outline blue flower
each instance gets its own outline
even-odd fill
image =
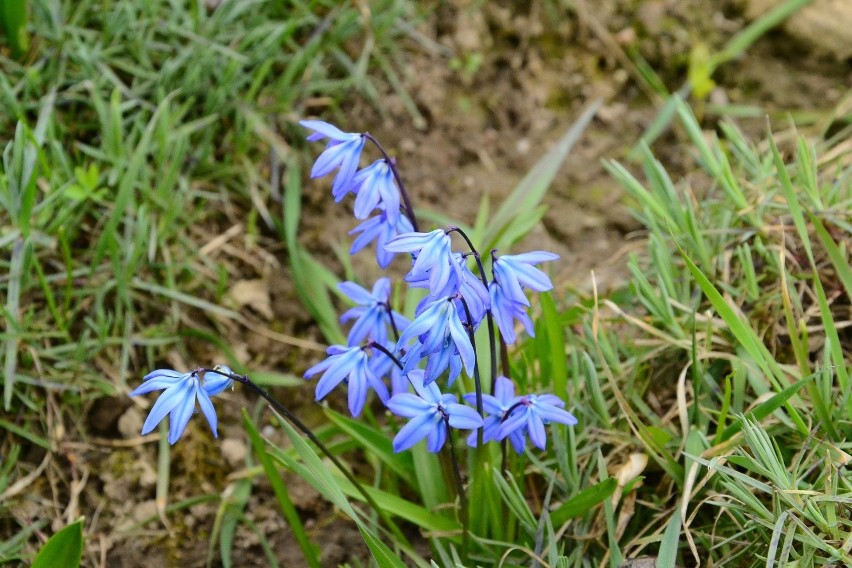
[[[143,377],[143,384],[132,391],[129,396],[143,395],[153,391],[165,389],[151,409],[141,431],[142,436],[148,434],[169,414],[170,420],[168,442],[173,445],[183,433],[195,409],[196,400],[210,426],[214,437],[218,437],[216,413],[210,397],[220,393],[231,384],[231,379],[213,371],[204,371],[200,369],[186,373],[182,373],[168,369],[158,369]],[[223,372],[230,373],[230,368],[220,366]]]
[[[376,240],[376,258],[380,267],[384,269],[388,267],[393,259],[395,253],[385,250],[385,244],[399,235],[414,231],[410,221],[405,215],[399,215],[396,222],[392,222],[386,211],[382,211],[379,215],[373,217],[362,223],[350,232],[349,235],[361,233],[354,241],[350,250],[350,254],[354,254],[366,247],[370,243]]]
[[[312,178],[322,177],[339,168],[332,185],[332,192],[336,201],[340,201],[352,188],[352,182],[359,165],[361,153],[367,139],[360,133],[345,133],[334,126],[325,122],[317,120],[302,120],[299,125],[315,131],[306,138],[310,141],[316,141],[328,138],[329,142],[314,164],[311,173]]]
[[[358,416],[364,407],[369,387],[374,389],[383,403],[387,402],[389,395],[386,387],[373,372],[368,363],[368,356],[365,349],[357,346],[349,347],[334,345],[327,349],[328,358],[310,368],[305,372],[304,377],[309,378],[323,371],[323,375],[317,383],[315,395],[317,401],[321,400],[336,386],[345,380],[348,384],[348,406],[353,416]]]
[[[392,395],[408,391],[409,381],[407,377],[393,360],[385,354],[375,348],[370,359],[370,367],[374,374],[381,379],[388,378],[391,386],[390,391]],[[389,352],[393,353],[396,344],[382,344]]]
[[[483,443],[500,439],[498,435],[502,419],[507,411],[521,401],[522,397],[514,395],[514,386],[511,380],[503,376],[497,376],[493,396],[486,393],[482,394],[483,402],[483,410],[489,415],[484,419],[483,432]],[[522,453],[525,445],[523,430],[518,428],[507,435],[518,453]],[[464,400],[473,406],[476,402],[476,393],[468,393],[464,395]],[[477,444],[477,432],[473,431],[468,438],[468,445],[474,448]]]
[[[533,265],[543,262],[557,260],[559,256],[552,253],[541,251],[536,251],[517,255],[505,255],[495,258],[493,265],[493,271],[494,279],[503,286],[504,293],[514,301],[529,305],[529,301],[523,290],[523,286],[539,292],[550,290],[554,287],[547,275]]]
[[[350,346],[358,345],[368,338],[384,345],[387,340],[387,326],[392,323],[390,314],[393,314],[393,323],[399,331],[404,330],[409,322],[405,317],[389,308],[389,300],[391,288],[390,278],[380,278],[374,285],[371,292],[352,282],[345,282],[338,284],[338,289],[359,305],[346,311],[340,318],[341,324],[352,319],[356,319],[349,333],[347,340]]]
[[[474,274],[468,267],[466,257],[460,253],[456,252],[451,254],[453,262],[458,265],[458,270],[452,271],[446,285],[441,290],[434,294],[430,292],[419,304],[416,311],[418,314],[430,303],[440,298],[458,294],[460,298],[456,300],[458,310],[460,314],[465,313],[461,304],[461,297],[465,300],[471,313],[474,328],[478,327],[490,306],[490,297],[488,291],[479,277]],[[412,288],[429,288],[429,273],[416,278],[410,275],[405,278]]]
[[[390,222],[395,223],[400,215],[400,192],[395,184],[392,171],[386,159],[381,159],[354,174],[352,189],[357,195],[354,206],[354,216],[359,219],[366,219],[375,208],[381,206],[382,210],[386,212]]]
[[[527,312],[527,305],[507,295],[502,284],[493,280],[489,287],[492,314],[505,342],[509,344],[514,343],[517,337],[514,327],[514,320],[519,320],[523,325],[529,335],[534,338],[534,326]]]
[[[435,295],[445,287],[453,272],[459,273],[459,265],[452,259],[451,239],[448,233],[443,229],[438,229],[427,233],[411,232],[397,236],[383,247],[390,252],[408,252],[415,256],[415,259],[408,277],[414,280],[421,279],[428,274],[430,292]]]
[[[505,414],[497,433],[498,439],[502,439],[516,432],[527,434],[534,445],[543,450],[546,448],[546,440],[545,425],[554,422],[569,425],[576,425],[578,421],[573,415],[563,409],[565,403],[557,396],[551,394],[537,395],[531,394],[521,397],[516,405]],[[518,453],[523,452],[523,447],[519,448],[513,441],[513,445]]]
[[[404,357],[404,373],[409,372],[423,356],[437,356],[437,363],[427,367],[425,382],[430,383],[436,379],[444,369],[451,364],[455,356],[460,357],[466,371],[470,375],[475,364],[475,353],[469,337],[459,317],[458,311],[453,296],[435,301],[411,322],[401,335],[396,350],[402,350],[412,339],[417,338],[420,344],[412,347]],[[456,377],[451,375],[451,380]]]
[[[428,451],[435,453],[439,452],[447,440],[448,426],[460,429],[477,429],[483,425],[482,417],[471,407],[457,403],[456,397],[450,393],[442,395],[438,387],[434,382],[428,385],[423,385],[423,373],[416,370],[408,374],[417,394],[403,393],[393,396],[387,403],[388,408],[397,415],[412,419],[409,423],[402,427],[393,440],[394,452],[400,452],[408,449],[426,437]]]

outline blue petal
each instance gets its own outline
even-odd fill
[[[514,449],[519,455],[523,453],[525,449],[526,439],[523,430],[519,429],[511,433],[508,437]]]
[[[305,378],[309,378],[319,373],[324,371],[330,367],[335,361],[330,357],[322,361],[309,368],[303,375]]]
[[[325,149],[320,155],[315,162],[311,171],[311,177],[314,178],[322,177],[330,173],[340,166],[344,159],[346,158],[348,149],[346,144],[336,144]]]
[[[217,417],[215,409],[208,395],[204,389],[197,389],[196,396],[202,412],[207,420],[213,434],[214,438],[218,438],[217,425]]]
[[[179,378],[190,373],[183,373],[170,369],[159,369],[153,371],[145,376],[142,380],[147,381],[156,378]]]
[[[449,361],[449,372],[447,384],[448,387],[452,385],[461,372],[462,366],[461,360],[459,356],[453,355]]]
[[[535,404],[533,407],[535,413],[539,415],[542,419],[553,422],[569,425],[575,425],[579,422],[572,414],[560,408],[544,404]]]
[[[477,429],[483,425],[483,419],[473,408],[459,404],[451,404],[446,406],[446,411],[449,417],[449,423],[453,428],[464,429]]]
[[[502,439],[509,435],[515,431],[526,426],[528,409],[524,406],[521,406],[514,409],[512,413],[508,417],[503,420],[497,434],[498,439]]]
[[[371,294],[374,301],[387,302],[390,296],[391,288],[391,283],[390,279],[386,277],[382,277],[375,282],[372,289]]]
[[[452,314],[449,320],[449,332],[458,350],[466,371],[468,375],[472,375],[476,360],[476,356],[468,334],[459,319],[457,314]]]
[[[146,380],[138,387],[129,393],[129,396],[136,396],[158,390],[167,389],[173,386],[183,380],[186,380],[189,376],[189,374],[183,374],[176,377],[160,377]]]
[[[525,305],[529,305],[529,301],[519,282],[516,274],[512,269],[511,263],[503,262],[502,257],[495,261],[493,269],[496,281],[502,286],[502,290],[506,297],[516,302],[519,302]]]
[[[336,127],[326,122],[318,120],[300,120],[299,124],[304,127],[315,131],[325,137],[334,140],[345,140],[349,135]]]
[[[503,375],[497,377],[495,384],[495,391],[494,389],[495,396],[501,403],[509,405],[509,401],[514,397],[514,385],[512,381]]]
[[[357,139],[343,144],[348,147],[348,153],[343,156],[338,173],[333,181],[332,188],[333,192],[345,191],[351,187],[351,183],[359,164],[361,152],[363,148],[365,140],[362,136]]]
[[[173,410],[170,415],[170,424],[168,440],[171,445],[176,443],[185,430],[195,408],[196,394],[199,387],[197,381],[190,381],[191,387],[186,395]]]
[[[367,380],[369,384],[373,389],[383,404],[387,404],[390,397],[390,395],[386,386],[369,368],[364,371]]]
[[[434,231],[430,233],[411,232],[399,235],[387,243],[384,248],[390,252],[416,252],[422,249],[433,237]]]
[[[397,415],[402,416],[407,418],[411,418],[434,410],[434,405],[424,400],[419,396],[409,393],[400,393],[390,398],[387,403],[387,408]]]
[[[433,453],[438,453],[443,447],[446,441],[447,433],[447,426],[444,419],[439,419],[432,430],[427,434],[427,450]]]
[[[483,442],[487,442],[498,439],[498,433],[500,425],[500,418],[497,416],[490,416],[483,422]],[[474,434],[476,434],[476,430],[474,430]]]
[[[367,220],[356,227],[349,232],[350,235],[361,233],[354,241],[350,249],[350,254],[354,254],[360,251],[376,238],[383,229],[384,218],[380,215]]]
[[[338,289],[354,302],[360,305],[371,305],[375,300],[368,290],[354,282],[346,281],[338,284]]]
[[[398,350],[406,346],[414,338],[446,325],[443,321],[444,315],[442,312],[444,300],[439,300],[418,316],[406,329],[401,335],[397,345]]]
[[[349,409],[353,417],[359,416],[365,404],[367,395],[368,387],[366,378],[363,373],[354,372],[349,375],[350,379],[348,383],[348,403]]]
[[[554,253],[543,251],[534,251],[530,252],[514,255],[504,255],[500,257],[509,259],[517,263],[532,264],[537,264],[542,262],[559,260],[560,256]]]
[[[175,384],[163,392],[152,407],[140,433],[143,435],[150,433],[162,420],[168,414],[177,406],[183,402],[185,398],[192,395],[192,386],[191,381],[187,380]]]
[[[204,390],[207,396],[214,396],[222,392],[232,384],[233,380],[228,376],[212,371],[204,372],[203,383]],[[220,365],[216,367],[226,373],[232,373],[231,369],[228,366]]]
[[[543,450],[546,449],[546,435],[544,425],[540,417],[535,412],[529,412],[527,418],[527,424],[529,436],[532,443],[539,448]]]
[[[345,323],[350,320],[359,318],[370,309],[364,306],[357,306],[349,309],[341,315],[339,319],[340,323]]]
[[[540,292],[551,290],[553,287],[551,280],[544,272],[532,266],[523,264],[519,264],[514,267],[514,272],[519,282],[523,285],[533,290]]]
[[[430,355],[425,369],[424,380],[424,384],[432,384],[448,366],[452,358],[455,357],[454,350],[450,345],[450,348],[443,349]]]
[[[434,428],[436,422],[440,421],[440,416],[436,413],[424,413],[415,417],[408,423],[400,429],[393,441],[393,447],[395,452],[400,452],[408,449],[428,435]]]
[[[360,317],[351,328],[347,340],[349,345],[352,346],[360,345],[363,340],[369,338],[383,345],[387,338],[387,331],[385,325],[381,308],[377,307],[369,310]]]

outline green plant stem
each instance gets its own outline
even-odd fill
[[[460,467],[456,453],[453,434],[449,422],[449,416],[445,414],[443,418],[445,422],[447,429],[451,458],[460,506],[460,514],[463,532],[462,535],[462,554],[464,559],[467,559],[469,536],[469,517],[466,497],[463,484]]]
[[[401,537],[404,543],[404,537],[397,526],[391,522],[384,510],[380,508],[363,486],[331,451],[325,446],[309,428],[283,405],[275,399],[263,388],[251,381],[247,375],[241,375],[233,373],[226,373],[221,370],[211,369],[203,369],[204,372],[214,372],[228,377],[248,387],[268,402],[274,409],[288,420],[319,448],[322,452],[354,486],[370,506],[379,516],[383,522],[396,537]]]

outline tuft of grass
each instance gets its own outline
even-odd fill
[[[356,92],[373,101],[378,96],[370,77],[398,70],[396,44],[418,15],[413,5],[395,0],[378,1],[366,12],[358,5],[320,0],[281,3],[268,0],[205,2],[67,0],[30,3],[29,24],[32,39],[26,60],[16,61],[0,55],[1,132],[5,133],[0,178],[0,245],[5,253],[0,261],[0,307],[4,324],[1,336],[4,420],[0,423],[0,454],[10,459],[2,464],[0,507],[13,511],[22,491],[39,477],[16,456],[39,446],[54,454],[63,438],[86,439],[85,409],[101,396],[124,396],[146,369],[162,367],[165,356],[192,362],[190,336],[195,346],[207,344],[236,360],[218,335],[243,324],[285,344],[315,347],[310,341],[289,337],[220,305],[233,277],[264,268],[258,240],[273,232],[284,213],[279,172],[299,168],[301,148],[279,144],[293,117],[319,105],[334,107],[338,97]],[[17,535],[4,541],[1,558],[26,557],[36,550],[32,525],[14,515],[3,515],[3,535]],[[167,474],[158,481],[157,498],[165,520],[169,490]],[[56,490],[71,491],[50,464],[47,470]],[[168,446],[160,449],[161,471],[169,472]],[[7,23],[9,10],[23,2],[7,2],[0,16]]]
[[[583,457],[562,475],[589,485],[625,473],[609,506],[563,528],[562,537],[572,536],[584,544],[570,555],[569,565],[590,557],[617,567],[617,552],[627,558],[650,554],[667,565],[711,562],[715,566],[809,566],[850,563],[848,545],[852,527],[842,512],[852,488],[845,470],[852,417],[849,412],[849,338],[839,331],[849,325],[850,296],[843,279],[850,266],[848,216],[852,199],[848,155],[800,138],[784,155],[771,137],[755,147],[730,120],[722,123],[723,138],[705,134],[689,108],[679,101],[675,110],[700,170],[683,181],[672,180],[647,146],[642,147],[644,181],[619,163],[607,162],[607,168],[626,190],[646,231],[647,250],[628,259],[631,276],[626,288],[564,313],[570,381],[568,390],[584,420],[576,447],[583,448]],[[530,350],[530,374],[537,369],[536,355]],[[820,163],[821,151],[834,160]]]

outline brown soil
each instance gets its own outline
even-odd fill
[[[558,2],[442,2],[404,47],[407,70],[404,82],[424,120],[416,125],[401,99],[387,86],[381,112],[356,96],[349,102],[344,130],[373,132],[398,158],[403,175],[418,204],[472,223],[482,193],[498,203],[592,100],[603,98],[604,106],[568,160],[546,198],[548,213],[522,248],[546,248],[561,254],[558,284],[588,290],[592,268],[602,291],[624,280],[623,255],[639,227],[629,213],[621,192],[599,164],[604,157],[621,159],[654,119],[659,103],[638,80],[626,54],[636,48],[673,91],[685,81],[688,52],[702,41],[712,53],[746,24],[741,6],[734,2],[655,0],[575,0],[576,12],[565,11]],[[134,522],[155,516],[156,443],[142,443],[137,436],[144,414],[137,406],[112,400],[93,409],[87,423],[102,440],[94,445],[67,448],[67,457],[80,467],[69,474],[72,479],[90,473],[75,512],[86,515],[89,538],[84,563],[103,566],[204,567],[219,502],[202,502],[169,514],[166,528],[159,518],[135,527]],[[809,48],[780,30],[760,40],[745,56],[721,68],[711,100],[762,106],[767,112],[829,109],[843,96],[852,76],[849,65]],[[202,494],[220,494],[237,481],[229,475],[243,469],[246,450],[239,409],[253,405],[238,390],[216,401],[220,414],[220,440],[211,439],[202,420],[196,417],[172,455],[170,504]],[[291,287],[282,245],[272,238],[256,243],[272,260],[240,265],[244,279],[268,281],[269,304],[246,302],[239,307],[251,318],[279,322],[276,331],[322,341]],[[290,476],[287,486],[328,567],[365,557],[365,547],[352,523],[339,520],[332,508],[303,481]],[[329,180],[307,183],[302,238],[312,251],[335,262],[331,244],[349,241],[346,232],[356,224],[350,215],[350,202],[336,206],[329,198]],[[288,346],[236,325],[219,329],[247,367],[299,374],[320,354]],[[246,514],[270,543],[282,566],[300,566],[301,556],[268,488],[259,479]],[[677,130],[658,139],[654,149],[675,178],[694,166]],[[236,566],[266,565],[258,536],[243,525],[237,532],[233,558]],[[311,387],[283,391],[291,404],[310,409]],[[354,263],[365,281],[379,274],[366,250]],[[761,134],[763,121],[743,122],[748,131]],[[216,361],[219,353],[198,352],[200,359]],[[37,518],[40,505],[32,503],[32,518]],[[714,128],[713,117],[707,117],[706,128]],[[231,245],[245,246],[237,235]]]

